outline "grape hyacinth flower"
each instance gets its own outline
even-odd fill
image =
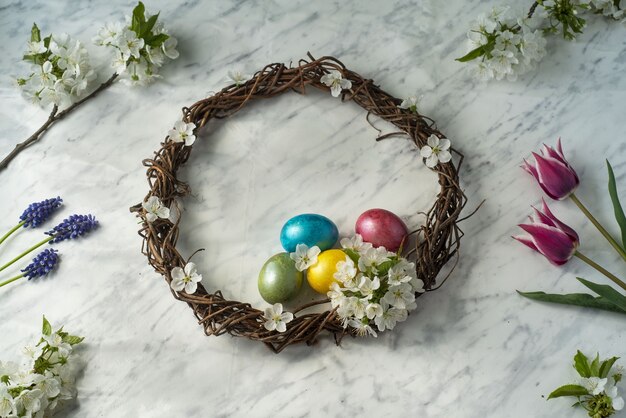
[[[20,217],[20,222],[3,236],[0,239],[0,244],[21,227],[29,227],[34,228],[39,226],[47,220],[61,205],[63,201],[60,197],[43,200],[45,201],[31,203],[23,212]]]
[[[513,238],[545,256],[551,263],[558,266],[564,264],[574,256],[579,245],[579,238],[577,234],[573,229],[556,218],[552,213],[546,203],[542,199],[542,211],[533,207],[535,213],[535,217],[529,217],[531,223],[518,225],[530,235],[513,236]]]
[[[51,244],[80,237],[88,233],[97,228],[99,224],[93,215],[77,215],[75,214],[65,219],[58,225],[46,233],[49,237],[34,245],[7,263],[0,267],[0,271],[2,271],[31,252],[47,243]]]
[[[77,215],[75,214],[66,219],[45,234],[52,236],[49,242],[51,244],[60,242],[65,240],[78,238],[97,228],[99,224],[93,215],[90,214],[86,215]]]
[[[576,173],[566,160],[563,154],[560,138],[557,141],[556,150],[544,144],[541,154],[532,153],[535,159],[534,165],[525,160],[522,168],[532,175],[546,194],[554,200],[562,200],[572,195],[579,184],[579,179]]]
[[[29,280],[45,276],[55,269],[59,260],[58,251],[53,249],[46,249],[36,255],[30,264],[21,270],[22,274],[0,283],[0,287],[10,283],[19,279],[25,277]]]

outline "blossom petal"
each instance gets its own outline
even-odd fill
[[[196,292],[197,288],[197,282],[191,281],[189,282],[187,282],[185,286],[185,292],[188,294],[193,294]]]
[[[449,149],[451,145],[450,140],[447,138],[441,138],[439,144],[439,149],[443,151]],[[441,161],[441,158],[440,159]]]
[[[194,135],[188,135],[185,140],[185,144],[186,146],[190,146],[194,144],[196,139],[196,136]]]
[[[437,164],[438,162],[438,157],[437,155],[433,153],[433,154],[429,156],[426,160],[426,166],[430,168],[434,168]]]
[[[283,312],[283,307],[281,303],[275,303],[273,306],[273,310],[274,314],[279,315]]]
[[[153,222],[158,218],[156,214],[149,212],[146,213],[146,218],[149,223]]]
[[[420,155],[424,158],[427,158],[431,156],[433,152],[432,148],[430,146],[426,145],[427,146],[423,146],[420,151]]]
[[[432,134],[428,137],[427,142],[427,144],[432,148],[434,148],[438,146],[440,141],[438,137],[436,135]]]
[[[192,262],[190,262],[185,265],[184,270],[187,276],[191,276],[195,274],[197,270],[197,266]]]
[[[287,327],[285,323],[286,322],[281,321],[276,323],[276,331],[280,332],[281,333],[286,331]]]
[[[621,397],[616,397],[612,399],[612,404],[613,408],[617,411],[621,411],[624,407],[624,399]]]
[[[337,83],[333,83],[333,84],[331,87],[331,95],[334,97],[339,97],[340,93],[341,95],[342,87]]]
[[[174,267],[171,271],[171,273],[170,273],[173,280],[182,280],[185,276],[184,270],[180,267]]]
[[[185,285],[184,281],[181,279],[173,279],[170,285],[170,287],[174,290],[178,292],[182,291],[184,289]]]
[[[441,163],[446,163],[450,161],[451,159],[451,154],[450,152],[446,150],[443,150],[438,153],[438,158]]]
[[[292,321],[294,317],[294,315],[290,312],[285,312],[281,314],[281,318],[283,322],[287,323]]]
[[[264,327],[269,331],[272,331],[276,329],[276,323],[273,321],[269,321],[269,320],[264,323]]]

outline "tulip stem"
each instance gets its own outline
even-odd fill
[[[617,277],[592,260],[578,251],[575,251],[574,255],[610,279],[619,286],[626,291],[626,283],[625,283]]]
[[[578,207],[593,224],[618,253],[626,262],[626,251],[621,246],[610,234],[591,213],[583,204],[577,197],[573,192],[569,197]]]
[[[25,274],[21,274],[5,281],[0,283],[0,287],[2,287],[21,278],[25,277]]]

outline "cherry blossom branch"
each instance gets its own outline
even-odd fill
[[[58,106],[54,105],[50,114],[46,121],[38,130],[25,140],[23,142],[16,144],[15,148],[0,162],[0,171],[4,170],[13,159],[24,150],[39,140],[43,135],[54,123],[63,118],[72,111],[88,100],[94,97],[102,91],[111,86],[118,76],[116,72],[106,81],[101,84],[98,88],[88,95],[81,99],[75,102],[67,108],[60,112],[58,112]]]

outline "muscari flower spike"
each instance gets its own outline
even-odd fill
[[[51,198],[40,202],[31,203],[25,211],[21,214],[20,219],[24,223],[23,226],[33,228],[37,227],[46,221],[51,216],[54,211],[60,207],[63,201],[59,196],[55,198]]]
[[[58,251],[53,249],[45,249],[37,255],[35,257],[29,265],[21,271],[28,280],[35,278],[46,276],[48,274],[57,266],[59,260]]]
[[[86,215],[80,215],[74,214],[64,220],[50,231],[45,233],[53,237],[49,242],[51,244],[60,242],[65,240],[77,238],[97,228],[99,224],[93,215],[90,214]]]

